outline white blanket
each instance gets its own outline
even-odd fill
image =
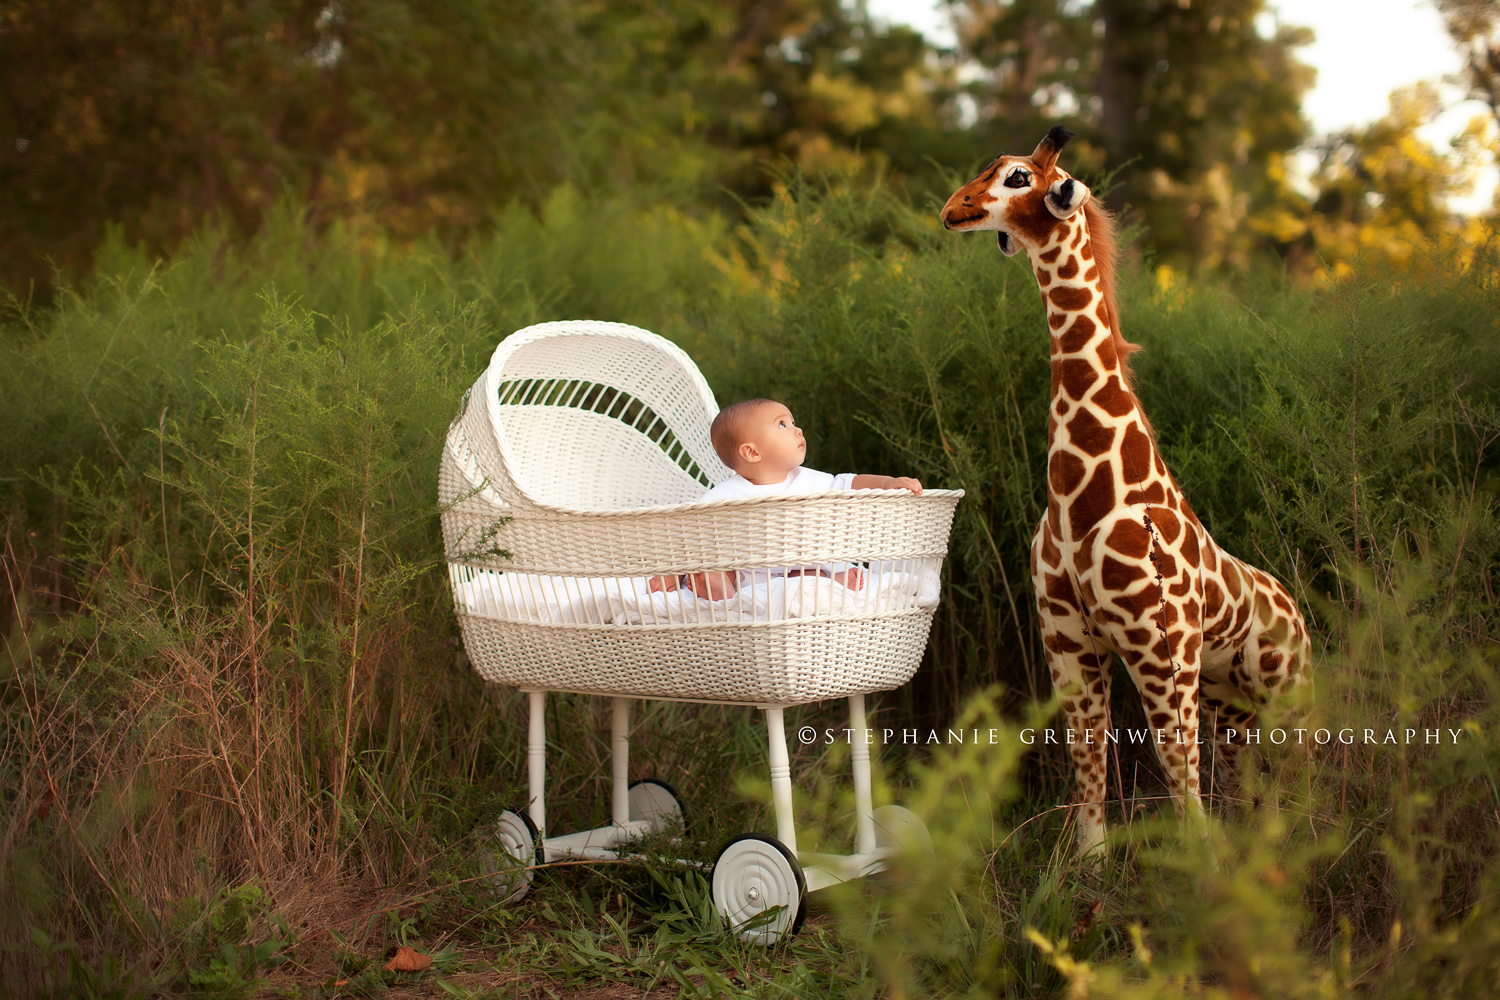
[[[576,624],[680,624],[775,620],[874,613],[913,607],[936,607],[939,595],[939,560],[872,564],[865,573],[865,586],[852,590],[821,574],[789,577],[741,574],[746,585],[726,600],[708,601],[684,589],[666,593],[649,591],[647,578],[589,578],[542,576],[534,574],[480,570],[449,565],[456,604],[468,613],[519,621]]]

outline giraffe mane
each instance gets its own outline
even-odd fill
[[[1142,345],[1127,342],[1122,335],[1116,296],[1116,272],[1118,248],[1113,214],[1090,197],[1083,207],[1095,262],[1099,270],[1099,285],[1107,311],[1113,344],[1115,348],[1125,388],[1134,396],[1134,378],[1129,359]]]

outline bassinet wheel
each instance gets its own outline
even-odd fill
[[[711,878],[712,898],[717,910],[744,941],[768,946],[797,933],[806,917],[806,885],[800,864],[778,839],[767,836],[747,834],[733,838],[720,850]],[[767,918],[761,916],[775,907],[781,907],[781,911]],[[752,927],[741,929],[746,923],[755,923]]]
[[[899,805],[884,805],[873,810],[877,848],[895,848],[904,853],[934,855],[933,841],[924,823],[913,811]]]
[[[540,862],[538,829],[527,813],[507,810],[501,814],[494,824],[481,833],[482,843],[477,861],[479,869],[506,903],[518,901],[527,894],[534,874],[530,867]]]
[[[660,833],[680,824],[684,833],[690,829],[690,816],[675,788],[667,782],[659,779],[649,778],[633,782],[629,788],[629,817],[631,821],[649,821],[651,834]]]

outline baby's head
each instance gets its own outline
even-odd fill
[[[726,465],[752,482],[763,485],[781,482],[791,470],[802,464],[806,451],[806,443],[788,408],[781,403],[766,399],[752,399],[730,405],[721,410],[711,424],[711,440],[718,455]]]

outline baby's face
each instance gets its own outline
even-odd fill
[[[797,427],[789,409],[781,403],[770,403],[761,407],[747,423],[745,441],[754,445],[761,457],[757,471],[765,475],[779,473],[776,482],[803,462],[807,447],[803,432]]]

